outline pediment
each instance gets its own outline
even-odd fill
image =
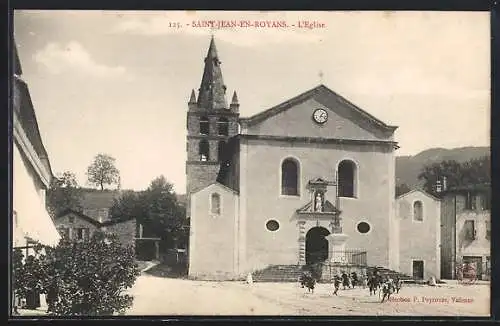
[[[392,141],[394,132],[398,127],[388,125],[350,102],[325,86],[321,85],[249,118],[241,118],[242,133],[256,135],[300,137],[309,137],[364,140]],[[316,109],[324,109],[327,113],[327,121],[321,124],[314,121],[313,114]]]
[[[308,185],[313,185],[325,186],[334,185],[335,183],[331,181],[328,181],[324,179],[318,177],[318,178],[313,179],[308,182]]]
[[[313,203],[314,202],[310,201],[305,205],[298,209],[297,208],[297,213],[300,214],[306,214],[311,215],[309,214],[326,215],[339,215],[341,212],[338,208],[329,201],[325,200],[324,204],[324,208],[322,212],[320,212],[313,210]]]

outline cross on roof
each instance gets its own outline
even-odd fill
[[[324,75],[322,71],[320,70],[318,75],[320,79],[320,82],[322,85],[323,81],[323,77]]]

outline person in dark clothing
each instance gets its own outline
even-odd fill
[[[397,276],[394,282],[394,286],[396,293],[400,293],[399,292],[402,286],[402,282],[399,277],[400,276]]]
[[[344,290],[349,287],[349,279],[348,275],[344,272],[343,271],[341,276],[342,278],[342,283]]]
[[[352,272],[351,275],[352,284],[352,288],[354,288],[358,283],[358,277],[356,272]]]
[[[335,275],[334,280],[334,289],[335,287],[333,294],[335,295],[339,295],[337,294],[340,286],[341,280],[339,276],[337,275]]]

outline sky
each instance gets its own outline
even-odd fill
[[[81,185],[87,186],[85,172],[97,153],[112,155],[120,172],[123,189],[144,190],[154,178],[163,175],[172,183],[177,193],[185,193],[186,127],[187,104],[191,90],[200,87],[204,61],[212,33],[215,38],[228,95],[237,90],[241,117],[250,116],[283,102],[322,83],[387,124],[398,126],[395,137],[401,147],[396,155],[413,155],[432,147],[451,148],[469,146],[490,146],[490,25],[488,12],[317,12],[83,11],[60,11],[16,11],[14,15],[14,32],[25,80],[28,84],[42,136],[54,173],[73,172]],[[286,21],[288,28],[258,27],[209,28],[196,26],[210,20],[265,22]],[[299,28],[299,21],[316,22],[322,28]]]

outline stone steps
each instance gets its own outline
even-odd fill
[[[391,277],[392,278],[399,277],[399,279],[406,282],[409,281],[415,281],[412,277],[402,273],[383,267],[367,267],[367,272],[372,274],[375,269],[376,269],[383,275],[387,275]]]
[[[256,271],[252,273],[252,277],[254,282],[297,282],[302,272],[303,266],[299,265],[271,265],[266,268]],[[376,268],[383,275],[387,275],[393,278],[397,277],[406,283],[416,282],[411,276],[382,267],[377,267],[373,266],[371,267],[367,267],[366,269],[368,273],[372,273]]]
[[[252,277],[254,282],[297,282],[299,277],[302,272],[302,266],[298,265],[273,265],[258,271],[252,273]]]

